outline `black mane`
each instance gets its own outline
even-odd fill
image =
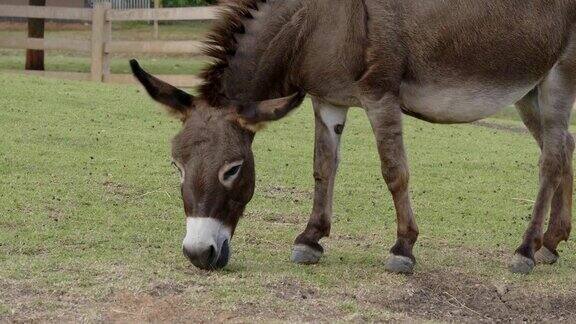
[[[220,6],[219,17],[216,21],[204,44],[203,54],[212,59],[212,63],[201,72],[200,77],[204,80],[198,90],[202,98],[207,101],[209,105],[216,107],[221,106],[226,99],[223,92],[222,77],[226,68],[229,66],[229,60],[235,55],[238,45],[235,34],[241,34],[245,33],[244,21],[250,19],[254,18],[249,10],[259,10],[258,5],[266,3],[266,0],[237,0],[235,1],[228,1]]]

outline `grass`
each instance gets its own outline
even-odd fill
[[[318,266],[297,266],[288,261],[293,238],[304,228],[311,206],[313,187],[312,171],[313,115],[308,101],[292,116],[274,124],[257,136],[254,146],[257,165],[257,192],[235,234],[231,264],[222,272],[208,273],[194,269],[182,256],[180,245],[185,229],[177,176],[170,166],[169,141],[181,126],[161,112],[137,87],[38,79],[33,77],[0,75],[0,238],[0,320],[168,321],[199,320],[264,321],[270,319],[292,321],[422,320],[541,319],[575,318],[576,246],[573,240],[561,245],[561,260],[554,266],[539,266],[531,276],[516,276],[506,271],[506,263],[522,236],[537,188],[538,149],[529,136],[470,125],[438,126],[406,118],[406,140],[412,172],[412,198],[421,233],[415,252],[419,262],[415,276],[407,277],[384,273],[382,265],[395,238],[394,208],[380,173],[374,140],[364,114],[358,108],[351,111],[343,141],[342,160],[336,188],[332,237],[323,241],[328,252]],[[510,120],[507,125],[520,125]]]
[[[206,63],[201,57],[189,57],[185,55],[165,55],[137,53],[133,54],[122,54],[112,55],[110,69],[112,74],[130,74],[130,67],[128,62],[130,58],[138,58],[141,63],[152,74],[197,74]],[[162,22],[159,29],[159,40],[202,40],[212,24],[208,21],[192,21],[182,22]],[[68,51],[46,51],[45,67],[47,71],[90,72],[90,60],[89,53],[76,53]],[[65,24],[50,22],[46,25],[45,39],[62,39],[89,40],[91,32],[89,24]],[[113,24],[113,40],[153,40],[153,26],[144,22],[118,22]],[[0,70],[23,70],[25,65],[25,50],[0,49]],[[26,37],[26,25],[21,23],[0,22],[0,37],[5,36],[14,37]],[[508,107],[493,117],[503,120],[521,121],[514,107]],[[572,125],[576,125],[576,120],[572,120]]]

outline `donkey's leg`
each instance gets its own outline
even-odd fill
[[[376,139],[381,162],[382,174],[392,195],[396,211],[397,227],[397,241],[390,251],[391,253],[385,265],[387,271],[399,273],[412,273],[415,263],[415,259],[412,253],[413,246],[417,240],[418,230],[411,206],[409,194],[409,170],[403,142],[402,129],[402,112],[397,98],[389,95],[376,102],[368,100],[362,102],[372,126]]]
[[[339,148],[341,135],[343,131],[348,109],[347,107],[337,107],[313,98],[313,103],[315,114],[315,133],[314,166],[315,192],[312,212],[306,228],[296,239],[291,258],[293,262],[305,264],[313,264],[318,262],[324,251],[319,242],[321,238],[329,236],[331,224],[333,191],[335,178],[339,161]]]
[[[516,108],[523,122],[530,132],[536,141],[541,150],[543,146],[542,139],[542,134],[543,130],[542,119],[538,103],[538,90],[539,89],[535,88],[526,95],[526,96],[516,103]]]
[[[511,265],[511,271],[518,273],[528,273],[534,268],[535,254],[543,245],[543,238],[542,229],[545,217],[550,209],[551,203],[557,203],[558,207],[553,207],[550,226],[553,230],[546,247],[550,253],[549,246],[555,250],[559,240],[567,238],[568,227],[565,220],[569,212],[565,211],[571,207],[572,157],[574,146],[574,142],[568,129],[570,114],[574,102],[575,86],[575,81],[573,77],[576,66],[567,62],[561,62],[556,65],[538,88],[538,106],[540,110],[542,125],[541,141],[542,153],[540,160],[540,187],[532,215],[532,219],[524,237],[523,242],[517,250]]]
[[[550,218],[548,228],[543,237],[543,246],[536,252],[535,257],[536,262],[540,263],[553,264],[558,260],[558,256],[557,248],[560,242],[568,240],[571,230],[572,208],[573,179],[572,160],[572,153],[574,149],[574,140],[571,135],[567,135],[565,145],[569,154],[566,158],[570,160],[562,174],[562,180],[555,193],[552,200]]]
[[[562,240],[567,240],[569,236],[571,228],[572,192],[573,181],[572,162],[568,163],[570,168],[561,181],[553,196],[552,200],[549,225],[547,230],[544,235],[543,245],[535,254],[535,261],[538,263],[544,263],[551,264],[556,262],[558,258],[557,247]],[[543,131],[542,118],[538,103],[538,90],[536,88],[516,104],[519,113],[523,121],[536,140],[541,150],[543,146],[542,135]],[[573,146],[573,141],[571,137],[567,139],[569,148]]]

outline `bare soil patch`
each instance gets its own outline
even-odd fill
[[[390,309],[408,314],[410,317],[424,319],[463,322],[475,322],[479,321],[494,322],[510,321],[517,322],[531,322],[569,320],[576,321],[576,292],[565,294],[533,291],[529,288],[502,283],[492,282],[488,279],[475,277],[462,273],[442,271],[424,273],[418,273],[410,277],[405,285],[390,299],[378,300],[381,295],[374,296],[373,302],[380,303]]]
[[[220,301],[207,298],[210,287],[201,285],[166,282],[153,283],[146,291],[132,291],[124,290],[113,292],[102,301],[92,301],[60,291],[48,292],[12,282],[2,281],[0,287],[5,294],[0,301],[9,307],[11,311],[0,315],[0,321],[63,321],[80,320],[114,322],[250,322],[256,320],[311,321],[338,321],[354,322],[399,320],[412,321],[430,320],[435,321],[466,322],[537,322],[576,321],[576,292],[563,293],[539,292],[519,284],[508,284],[453,271],[433,271],[411,275],[400,285],[384,284],[389,281],[367,283],[359,288],[346,287],[331,289],[323,289],[293,278],[285,278],[263,283],[263,288],[270,292],[270,296],[257,302],[237,300],[231,308],[223,308]],[[344,303],[355,303],[360,311],[352,315],[338,306]]]
[[[274,282],[265,284],[266,288],[274,292],[275,296],[281,299],[297,301],[301,300],[312,299],[319,296],[320,293],[318,289],[313,287],[309,285],[306,285],[301,282],[292,279],[287,278]]]
[[[123,200],[130,198],[133,195],[130,188],[123,184],[108,180],[103,183],[103,186],[107,195],[108,195],[112,198]]]
[[[273,211],[267,212],[257,212],[249,211],[246,216],[252,219],[260,219],[266,222],[279,225],[297,225],[301,224],[307,220],[308,216],[303,214],[295,213],[285,213],[271,212]]]
[[[313,192],[310,190],[302,190],[298,188],[294,187],[271,186],[263,190],[265,198],[287,198],[291,199],[295,202],[300,202],[300,201],[313,198]]]
[[[106,322],[208,322],[214,322],[218,323],[227,322],[248,323],[256,321],[312,321],[337,319],[341,314],[334,305],[333,301],[324,299],[319,290],[294,279],[287,278],[282,280],[268,283],[263,283],[263,287],[273,292],[272,298],[255,301],[245,300],[238,300],[231,308],[223,306],[222,301],[206,299],[208,287],[186,287],[182,285],[171,283],[156,284],[152,289],[146,292],[134,292],[122,291],[114,294],[109,298],[111,302],[103,308],[99,318]],[[272,299],[279,300],[282,307],[273,306],[269,303]],[[191,292],[196,293],[191,298]]]
[[[88,313],[87,309],[89,302],[81,296],[75,296],[63,290],[49,290],[37,288],[33,285],[20,282],[5,280],[0,280],[0,304],[2,311],[0,314],[0,322],[28,322],[35,321],[52,322],[71,321],[83,318]]]

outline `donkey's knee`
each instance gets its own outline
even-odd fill
[[[544,183],[553,186],[553,188],[557,188],[564,179],[571,177],[572,171],[572,155],[574,151],[574,140],[571,135],[566,136],[562,134],[563,138],[557,141],[553,147],[545,147],[540,160],[540,174]]]
[[[382,174],[385,181],[389,190],[393,194],[400,192],[407,191],[410,177],[409,171],[406,163],[399,163],[393,166],[388,165],[384,165],[382,169]]]
[[[572,164],[575,147],[575,141],[572,135],[567,131],[565,131],[561,134],[557,136],[561,138],[547,145],[552,147],[546,147],[541,157],[540,165],[541,171],[541,175],[556,188],[564,181],[572,181],[573,173]]]

